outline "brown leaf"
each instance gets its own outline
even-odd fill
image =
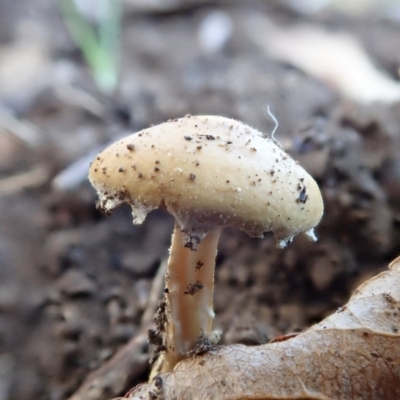
[[[172,372],[157,376],[151,383],[139,386],[127,395],[127,399],[216,399],[220,400],[249,399],[347,399],[400,399],[400,257],[389,266],[389,270],[369,280],[357,289],[346,306],[300,335],[284,341],[253,347],[248,347],[241,345],[217,346],[206,354],[187,359],[179,363]]]

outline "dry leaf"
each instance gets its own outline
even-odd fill
[[[301,25],[296,27],[286,29],[273,25],[267,20],[258,17],[250,21],[253,28],[248,30],[253,40],[270,56],[280,61],[291,64],[312,76],[326,83],[345,96],[362,103],[381,102],[392,103],[400,100],[400,84],[375,66],[367,53],[355,36],[347,33],[330,32],[322,27]],[[268,36],[260,35],[259,32],[264,32],[268,26]]]
[[[300,335],[284,341],[253,347],[248,347],[241,345],[217,346],[204,355],[187,359],[178,364],[172,372],[156,376],[151,383],[138,386],[125,397],[131,400],[208,399],[228,400],[239,399],[336,399],[383,399],[388,400],[400,398],[400,257],[390,265],[389,270],[369,280],[357,289],[346,306]]]

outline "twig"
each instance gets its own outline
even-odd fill
[[[104,118],[105,113],[105,109],[104,105],[93,96],[87,92],[81,89],[74,87],[70,85],[63,85],[55,88],[54,90],[55,94],[59,99],[65,103],[82,109],[86,111],[99,118]]]
[[[49,179],[50,175],[50,170],[48,165],[40,163],[31,167],[29,170],[21,172],[5,178],[0,179],[0,197],[2,196],[14,194],[22,191],[26,189],[31,189],[39,186],[45,183]]]
[[[165,274],[167,267],[167,259],[164,259],[160,264],[156,275],[153,281],[153,284],[150,293],[147,306],[143,314],[141,321],[141,326],[145,325],[149,325],[153,320],[156,311],[158,306],[158,303],[161,297],[165,283]]]
[[[81,157],[67,166],[54,177],[51,183],[52,187],[56,190],[64,191],[68,191],[76,189],[80,184],[87,180],[87,172],[91,161],[96,155],[103,147],[99,146],[89,153]]]
[[[43,138],[40,134],[38,129],[35,125],[28,121],[19,119],[17,118],[8,111],[1,107],[0,110],[0,127],[16,137],[31,148],[37,149],[41,146],[43,142]]]

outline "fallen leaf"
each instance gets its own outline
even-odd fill
[[[209,399],[227,400],[248,399],[317,399],[321,400],[360,399],[383,399],[387,400],[400,398],[400,257],[390,265],[388,270],[362,284],[354,293],[348,303],[326,319],[295,337],[286,340],[254,347],[247,347],[243,345],[216,346],[204,355],[192,357],[179,363],[172,372],[156,376],[151,383],[140,385],[125,396],[130,400]]]
[[[324,82],[343,95],[362,103],[381,102],[392,103],[400,100],[400,82],[396,81],[375,66],[367,53],[355,36],[344,32],[330,32],[322,27],[301,25],[293,28],[284,28],[272,25],[269,21],[258,18],[252,21],[252,29],[248,31],[253,40],[270,56],[280,61],[291,64],[299,69]],[[268,27],[268,36],[260,35],[259,32],[265,32],[264,26]]]

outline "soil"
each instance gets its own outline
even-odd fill
[[[374,16],[350,16],[334,11],[306,16],[276,2],[233,3],[169,2],[165,9],[134,6],[125,8],[121,41],[121,69],[119,89],[107,96],[97,88],[84,59],[71,40],[53,0],[0,1],[0,7],[0,400],[65,400],[74,393],[89,373],[100,367],[141,330],[142,319],[160,263],[167,257],[174,220],[162,211],[152,212],[141,227],[132,225],[129,207],[122,206],[106,218],[95,209],[95,194],[86,179],[89,162],[99,150],[119,136],[186,114],[216,114],[239,119],[267,133],[275,126],[265,109],[269,104],[280,125],[275,137],[315,177],[322,190],[326,212],[317,231],[317,244],[300,237],[284,250],[276,249],[272,235],[258,241],[228,227],[222,233],[217,260],[215,297],[216,327],[222,330],[221,343],[261,344],[283,334],[298,332],[318,321],[345,303],[353,289],[367,278],[383,270],[400,251],[400,104],[361,104],[345,98],[333,88],[286,63],[274,61],[249,39],[247,22],[257,13],[289,27],[302,22],[350,32],[360,39],[376,65],[398,81],[400,24]],[[234,27],[218,50],[199,44],[198,33],[207,18],[218,10]],[[102,399],[117,397],[147,377],[149,367],[132,373],[121,393],[105,393]],[[73,164],[74,168],[60,177],[60,173]]]

